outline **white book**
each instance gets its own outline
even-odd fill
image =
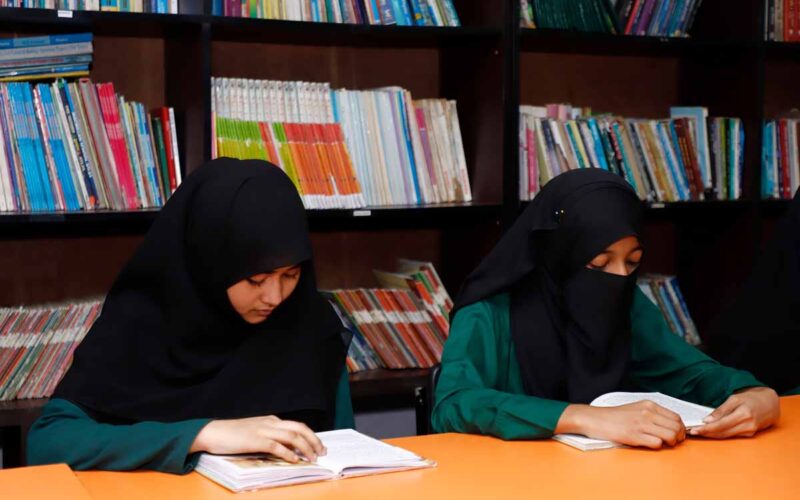
[[[686,429],[704,425],[703,419],[713,412],[713,408],[691,403],[656,392],[646,393],[612,392],[600,396],[591,402],[590,406],[601,407],[613,407],[636,403],[642,401],[649,400],[660,406],[676,413],[680,416]],[[613,448],[623,446],[611,441],[596,439],[574,434],[555,434],[552,439],[585,451]]]
[[[457,104],[455,100],[446,101],[447,112],[450,122],[450,128],[452,139],[452,148],[456,163],[457,172],[457,176],[460,186],[460,190],[462,198],[458,201],[468,202],[472,202],[472,195],[466,160],[457,109]]]
[[[291,464],[267,455],[245,455],[229,456],[202,454],[195,470],[199,473],[231,490],[236,492],[296,484],[322,481],[431,467],[436,466],[434,463],[404,449],[387,444],[349,429],[318,433],[318,436],[327,449],[327,454],[313,463]]]

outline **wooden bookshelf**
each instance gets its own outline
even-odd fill
[[[210,157],[211,123],[211,76],[326,81],[336,87],[363,88],[397,84],[411,90],[415,98],[444,97],[457,100],[470,179],[475,200],[472,204],[308,211],[321,288],[372,286],[372,268],[392,268],[395,258],[406,257],[433,261],[451,294],[525,207],[518,199],[518,105],[566,102],[633,116],[666,116],[672,105],[706,105],[714,116],[738,116],[744,120],[747,138],[743,201],[674,203],[647,206],[645,271],[675,274],[702,334],[742,283],[761,244],[788,203],[760,200],[761,121],[800,104],[800,45],[762,41],[763,0],[743,0],[731,9],[729,0],[704,0],[690,39],[631,37],[519,28],[519,1],[455,0],[463,28],[436,28],[340,25],[212,17],[209,1],[181,0],[181,15],[75,12],[70,15],[47,10],[0,8],[0,36],[91,31],[95,34],[95,57],[91,77],[96,81],[112,81],[121,93],[150,107],[175,107],[181,159],[187,173]],[[47,302],[104,295],[156,216],[156,211],[62,214],[0,214],[0,305]],[[426,379],[426,372],[410,371],[357,374],[352,380],[353,397],[371,409],[411,403],[409,390]],[[12,405],[0,405],[0,426],[14,433],[13,420],[28,414]]]

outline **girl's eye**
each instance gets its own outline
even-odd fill
[[[258,281],[251,278],[248,278],[247,280],[251,285],[255,286],[259,286],[261,285],[263,281]]]
[[[293,273],[295,274],[285,274],[284,276],[285,278],[293,280],[298,278],[298,273]]]

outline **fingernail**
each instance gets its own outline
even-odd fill
[[[714,421],[715,419],[716,418],[710,415],[706,417],[703,420],[704,423],[709,423]]]
[[[689,430],[689,434],[693,435],[697,435],[698,434],[698,430],[695,428],[693,428]]]

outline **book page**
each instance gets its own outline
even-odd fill
[[[347,468],[354,467],[381,468],[380,467],[408,466],[424,462],[420,457],[406,450],[392,446],[359,433],[351,429],[336,430],[317,434],[327,449],[327,455],[318,459],[317,464],[333,471],[338,474]]]
[[[680,415],[686,428],[697,427],[703,425],[703,419],[711,413],[714,409],[688,402],[659,393],[637,393],[615,392],[602,395],[591,402],[591,406],[608,407],[619,406],[634,403],[645,400],[650,400],[663,407]]]

